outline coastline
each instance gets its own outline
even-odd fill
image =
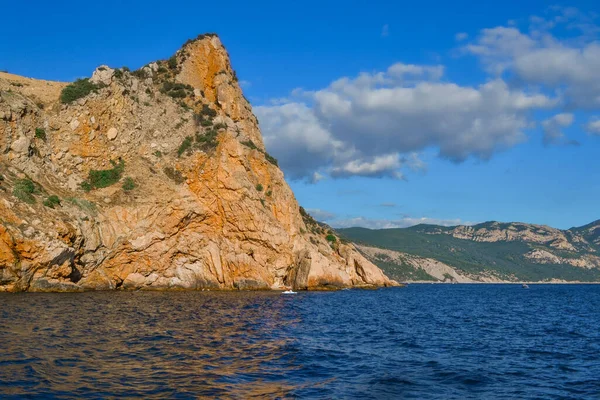
[[[161,287],[122,288],[104,289],[100,289],[76,287],[67,287],[60,289],[55,287],[44,290],[39,288],[32,290],[4,290],[0,285],[0,294],[5,293],[15,294],[24,293],[93,293],[97,292],[108,293],[137,292],[264,292],[281,293],[290,289],[285,287],[263,288],[246,288],[224,287],[199,287],[195,288],[177,287],[171,287],[167,288]],[[313,286],[306,288],[292,288],[296,293],[309,292],[334,292],[346,290],[364,290],[373,291],[385,288],[400,287],[406,287],[406,284],[393,281],[387,285],[375,285],[329,286]]]
[[[540,285],[542,284],[547,285],[551,285],[555,284],[560,285],[600,285],[600,282],[582,282],[576,281],[554,282],[532,281],[507,281],[485,282],[451,282],[429,281],[404,281],[403,284],[441,284],[450,285],[454,284],[469,285],[473,284],[480,285],[484,284],[486,285],[509,284],[513,284],[517,285],[528,284]]]

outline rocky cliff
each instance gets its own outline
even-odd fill
[[[355,249],[301,211],[274,158],[265,151],[257,120],[242,93],[224,47],[216,35],[203,35],[186,43],[171,59],[151,63],[136,71],[100,66],[90,78],[71,84],[34,80],[0,72],[0,287],[0,291],[69,291],[123,289],[277,289],[285,287],[300,289],[322,289],[352,286],[382,286],[395,284]]]
[[[340,230],[348,239],[362,243],[359,249],[372,261],[382,268],[391,278],[409,281],[422,280],[456,282],[509,282],[522,281],[565,282],[569,281],[600,282],[600,220],[581,227],[562,230],[536,224],[489,222],[472,226],[447,227],[431,225],[421,225],[404,229],[393,229],[372,231],[359,228]]]

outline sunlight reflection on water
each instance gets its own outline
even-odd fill
[[[0,393],[1,397],[102,398],[118,396],[152,398],[195,398],[200,397],[253,398],[536,398],[593,397],[599,393],[600,353],[600,286],[578,285],[559,286],[533,285],[527,292],[516,285],[412,285],[403,289],[325,293],[300,293],[292,297],[269,292],[113,292],[66,294],[0,294]]]

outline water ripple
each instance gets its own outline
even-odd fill
[[[372,291],[346,291],[331,293],[302,293],[292,297],[267,292],[237,293],[199,292],[156,293],[0,294],[0,398],[84,398],[131,397],[188,399],[201,397],[246,398],[477,399],[600,398],[600,363],[597,356],[600,349],[600,286],[584,285],[533,285],[526,291],[515,285],[412,285],[407,288]]]

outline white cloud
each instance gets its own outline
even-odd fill
[[[374,157],[372,160],[351,160],[340,166],[334,167],[331,171],[331,175],[334,177],[353,176],[388,176],[398,179],[402,179],[403,175],[399,170],[401,166],[399,154],[395,153],[393,154],[383,155]]]
[[[503,26],[482,30],[475,41],[465,46],[464,50],[480,58],[488,72],[499,75],[508,72],[513,74],[526,84],[542,85],[548,90],[557,90],[563,92],[565,101],[572,107],[600,108],[600,81],[597,77],[600,66],[600,47],[595,34],[599,31],[599,27],[593,24],[593,20],[572,8],[554,7],[554,14],[549,18],[531,17],[529,29],[526,33],[513,26]],[[552,30],[559,26],[564,27],[579,35],[570,34],[567,38],[560,38],[552,34]]]
[[[386,24],[382,27],[381,36],[384,37],[388,37],[390,33],[389,29],[389,25],[387,24]]]
[[[468,34],[464,32],[460,32],[455,34],[455,40],[457,41],[461,41],[466,40],[469,36]]]
[[[318,172],[314,172],[311,178],[309,179],[310,183],[316,184],[317,183],[327,178],[326,177],[326,176]]]
[[[562,113],[554,115],[553,117],[542,121],[543,132],[544,130],[543,143],[547,145],[565,144],[565,136],[562,132],[562,129],[571,126],[574,121],[574,115],[570,113]],[[572,141],[570,144],[574,144]]]
[[[600,136],[600,117],[592,117],[586,125],[585,128],[588,133],[592,135]]]
[[[295,91],[300,99],[269,106],[261,106],[254,109],[260,121],[267,148],[280,160],[283,168],[292,179],[311,179],[314,172],[327,173],[334,177],[345,177],[354,175],[378,177],[384,176],[402,178],[405,169],[424,170],[426,166],[416,153],[431,148],[437,148],[441,157],[460,163],[469,157],[488,159],[496,152],[511,147],[527,139],[523,131],[531,126],[529,115],[532,110],[556,106],[557,100],[539,93],[511,89],[503,80],[498,78],[477,86],[462,86],[452,83],[442,82],[445,67],[396,63],[383,72],[363,73],[354,78],[344,77],[333,82],[327,87],[313,92]]]
[[[319,221],[325,222],[326,221],[331,220],[336,218],[336,214],[326,211],[319,209],[307,209],[306,211],[314,218]]]
[[[416,172],[423,172],[427,170],[427,166],[425,162],[420,158],[418,154],[413,152],[409,154],[402,157],[402,161],[403,165],[407,166],[411,171]]]
[[[600,29],[591,18],[573,8],[552,6],[544,15],[530,17],[528,29],[520,29],[516,21],[509,21],[506,25],[483,29],[472,41],[465,32],[456,33],[455,39],[464,43],[462,50],[477,57],[489,75],[481,84],[460,85],[447,80],[444,66],[396,63],[383,70],[338,78],[322,89],[310,90],[297,89],[275,103],[255,108],[269,151],[275,155],[290,178],[317,182],[327,177],[339,178],[357,176],[403,178],[411,171],[425,171],[427,166],[419,154],[433,149],[443,158],[456,162],[472,158],[485,160],[526,140],[528,131],[541,125],[545,144],[576,144],[564,136],[563,130],[573,124],[573,113],[580,109],[600,111],[600,42],[596,39]],[[534,111],[554,110],[555,115],[537,125],[534,119]],[[600,136],[600,122],[594,118],[585,125],[586,132]],[[389,26],[385,25],[381,32],[389,34]],[[563,36],[556,35],[560,28]]]
[[[280,105],[255,107],[254,110],[259,119],[264,140],[270,152],[278,158],[282,167],[292,179],[308,178],[309,180],[317,177],[321,178],[322,174],[314,175],[317,170],[328,165],[343,153],[345,144],[337,140],[325,129],[309,107],[301,103],[288,103]]]
[[[387,71],[387,79],[384,78],[383,83],[393,84],[397,80],[402,80],[406,81],[408,77],[412,76],[430,80],[440,80],[444,74],[445,70],[443,65],[426,66],[410,64],[396,63],[389,67]],[[386,77],[386,74],[376,74],[379,76]]]
[[[339,228],[362,227],[372,229],[382,229],[403,228],[421,224],[429,224],[446,226],[467,225],[472,225],[475,223],[468,222],[464,222],[459,219],[449,219],[451,220],[422,217],[422,218],[405,217],[397,220],[375,219],[371,219],[363,217],[354,217],[356,218],[341,219],[333,221],[329,224],[334,228]]]

